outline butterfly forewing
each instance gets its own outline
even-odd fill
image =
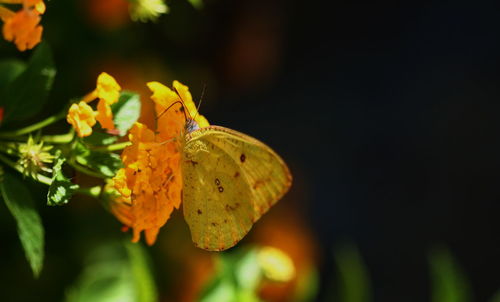
[[[187,136],[183,154],[183,173],[184,187],[183,192],[184,214],[191,230],[193,240],[199,247],[209,250],[223,250],[231,247],[241,240],[250,229],[253,223],[286,193],[291,183],[291,176],[286,165],[276,153],[259,141],[236,131],[217,126],[211,126],[194,131]]]

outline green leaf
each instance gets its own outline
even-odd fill
[[[53,167],[53,171],[52,182],[49,188],[47,198],[47,204],[50,206],[60,205],[67,204],[75,191],[80,187],[76,184],[72,183],[68,178],[64,176],[62,170],[62,165],[66,160],[61,154],[59,150],[56,156],[55,163]]]
[[[351,245],[346,245],[335,250],[335,260],[338,268],[340,284],[339,289],[340,301],[349,302],[364,302],[371,301],[372,292],[368,274],[360,254],[355,246]]]
[[[135,285],[137,301],[140,302],[150,302],[158,300],[158,296],[155,284],[153,279],[149,262],[148,256],[142,245],[128,242],[125,245],[128,253],[134,284]]]
[[[44,105],[52,85],[56,72],[53,62],[51,51],[47,43],[41,43],[34,52],[30,60],[26,69],[18,76],[4,89],[0,95],[0,106],[5,108],[4,122],[15,120],[16,122],[27,119],[34,116],[42,109]]]
[[[94,129],[91,135],[87,137],[83,138],[83,140],[86,144],[94,146],[103,146],[115,143],[118,139],[117,135],[112,135],[99,130],[99,125],[95,125],[96,129]]]
[[[121,94],[118,102],[112,105],[113,117],[115,127],[119,130],[120,136],[124,136],[139,118],[141,109],[140,96],[136,93],[125,91],[121,93]]]
[[[148,264],[149,260],[147,253],[140,244],[134,244],[128,243],[108,243],[92,250],[92,253],[86,258],[86,265],[84,270],[76,282],[67,293],[66,302],[113,302],[117,301],[130,302],[149,302],[158,301],[156,286]]]
[[[471,294],[470,285],[458,264],[453,258],[453,257],[449,250],[444,247],[439,246],[432,249],[429,255],[429,262],[431,270],[432,290],[432,297],[431,301],[436,302],[463,302],[472,301]]]
[[[22,61],[14,59],[8,59],[0,61],[0,93],[6,87],[26,69],[26,64]]]
[[[202,0],[188,0],[194,8],[199,10],[203,9],[204,4]]]
[[[39,214],[35,208],[33,200],[29,193],[29,188],[15,175],[6,173],[3,181],[0,185],[3,198],[7,206],[17,223],[17,228],[20,240],[35,277],[38,277],[42,269],[44,254],[44,229]]]
[[[113,177],[119,169],[123,167],[123,164],[119,155],[114,153],[108,152],[103,152],[93,151],[89,149],[83,144],[78,144],[77,149],[76,161],[80,164],[89,168],[105,177]]]
[[[239,287],[248,289],[252,290],[256,290],[262,278],[262,271],[257,258],[257,248],[252,248],[254,249],[250,249],[243,254],[236,264],[234,270]]]

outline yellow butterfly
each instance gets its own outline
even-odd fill
[[[194,244],[198,247],[212,251],[220,251],[232,247],[246,235],[257,220],[288,191],[291,185],[292,177],[287,165],[271,148],[254,138],[239,132],[219,126],[209,125],[207,120],[197,112],[187,87],[175,81],[173,87],[182,105],[181,109],[185,119],[184,131],[180,133],[181,148],[182,199],[184,216],[189,226]]]
[[[216,251],[224,250],[233,246],[245,236],[257,220],[288,191],[291,185],[292,177],[286,164],[273,150],[261,142],[249,136],[230,129],[218,126],[210,126],[197,129],[193,120],[189,120],[182,150],[183,204],[184,216],[190,228],[193,242],[197,246],[207,250]]]

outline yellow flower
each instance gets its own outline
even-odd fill
[[[67,122],[73,126],[77,133],[79,137],[84,137],[88,136],[92,134],[92,126],[96,124],[95,113],[89,105],[82,101],[77,104],[72,104],[68,112],[67,118]]]
[[[98,77],[97,82],[97,86],[95,91],[96,97],[100,99],[105,101],[107,105],[111,105],[117,102],[119,98],[120,94],[121,87],[112,76],[104,72],[102,72]]]
[[[125,168],[121,169],[113,179],[114,188],[122,195],[111,203],[111,212],[123,223],[133,229],[133,242],[140,240],[140,233],[144,231],[147,243],[150,245],[154,243],[160,228],[165,224],[174,208],[179,208],[181,202],[182,178],[180,165],[181,157],[180,149],[182,136],[185,130],[186,118],[194,118],[200,127],[208,126],[208,121],[202,116],[198,114],[187,87],[174,80],[174,91],[158,82],[151,82],[147,84],[153,93],[151,98],[155,102],[158,119],[158,128],[156,133],[141,123],[136,123],[130,131],[129,138],[132,145],[124,149],[121,156]]]
[[[91,127],[85,127],[81,130],[78,130],[76,123],[70,122],[69,117],[67,121],[75,127],[80,137],[89,136],[92,132],[92,127],[95,123],[95,119],[101,124],[102,128],[110,130],[115,129],[113,118],[112,110],[110,106],[119,100],[120,92],[121,88],[114,78],[110,75],[104,72],[102,72],[97,79],[96,89],[86,95],[81,101],[79,106],[83,108],[82,103],[86,105],[86,113],[90,114],[88,109],[93,110],[86,104],[98,99],[99,99],[96,112],[92,112],[93,114],[92,118],[95,118],[92,124],[87,123]],[[70,109],[76,110],[75,103]]]
[[[162,0],[131,0],[131,3],[129,9],[130,14],[133,21],[139,21],[143,22],[152,21],[156,21],[160,15],[168,12],[168,8]]]
[[[186,123],[186,118],[190,119],[194,119],[200,128],[209,126],[209,124],[205,117],[199,114],[193,101],[190,93],[188,87],[175,80],[173,83],[173,89],[171,89],[158,82],[150,82],[146,84],[153,93],[151,99],[155,102],[158,121],[158,130],[162,139],[167,140],[174,138],[179,138],[183,133]]]
[[[39,0],[0,0],[1,3],[19,4],[23,4],[23,8],[17,12],[14,12],[0,5],[0,17],[4,23],[3,30],[4,38],[9,41],[13,41],[21,52],[32,48],[40,42],[43,28],[39,23],[41,19],[40,15],[45,12],[45,5],[43,1]]]

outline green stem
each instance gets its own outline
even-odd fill
[[[41,140],[48,143],[59,144],[65,144],[70,142],[73,140],[75,132],[72,128],[68,133],[59,135],[50,135],[42,136]]]
[[[89,187],[85,188],[80,188],[76,190],[76,192],[81,194],[96,198],[99,198],[100,195],[102,190],[102,187],[98,185],[98,186]]]
[[[2,161],[9,166],[17,171],[22,174],[23,173],[23,169],[21,166],[10,160],[6,157],[1,154],[0,155],[0,160]],[[52,182],[51,178],[45,176],[40,174],[37,174],[35,180],[39,182],[50,186]]]
[[[102,175],[99,173],[89,169],[73,161],[68,161],[69,166],[70,165],[76,170],[80,172],[97,178],[101,178],[105,179],[106,177],[103,175]]]
[[[132,145],[132,143],[128,141],[124,142],[109,145],[105,146],[93,147],[92,150],[99,151],[109,151],[107,152],[117,151],[121,150],[127,147]]]
[[[23,128],[11,131],[3,132],[0,133],[0,138],[15,138],[15,137],[30,133],[37,130],[63,119],[66,114],[66,112],[64,111],[49,117],[44,120]]]

